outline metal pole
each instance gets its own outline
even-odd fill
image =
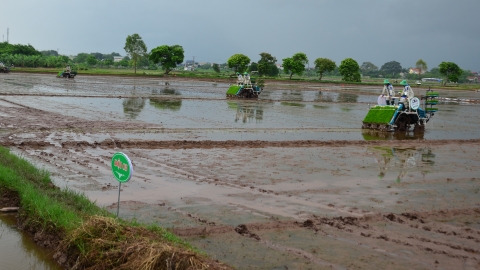
[[[117,219],[119,215],[120,197],[121,183],[121,182],[119,184],[118,196],[117,209]]]

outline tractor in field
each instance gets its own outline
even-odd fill
[[[67,66],[65,69],[65,70],[59,72],[57,75],[58,78],[74,78],[77,74],[77,72],[76,71],[71,69],[70,66]]]
[[[0,73],[9,73],[10,71],[9,67],[5,65],[1,62],[0,63]]]
[[[258,85],[257,85],[255,80],[250,78],[249,74],[245,72],[243,75],[237,72],[237,84],[230,86],[226,93],[227,98],[257,98],[263,89]]]
[[[419,98],[413,96],[413,91],[411,96],[402,96],[396,105],[385,105],[381,95],[378,100],[378,105],[371,107],[363,121],[362,128],[365,129],[371,129],[383,131],[408,131],[412,129],[415,131],[422,131],[425,129],[425,125],[438,110],[438,108],[432,106],[438,103],[439,94],[429,89],[426,93],[426,95]],[[423,100],[423,110],[420,106]],[[394,97],[392,99],[394,100],[399,99]]]

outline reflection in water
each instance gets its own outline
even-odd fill
[[[301,103],[289,102],[281,102],[281,105],[287,106],[298,107],[306,107],[306,105]]]
[[[233,109],[237,109],[236,110],[235,122],[242,121],[243,123],[250,122],[254,120],[256,121],[254,122],[259,122],[264,119],[263,118],[263,109],[258,106],[253,106],[249,104],[247,105],[241,103],[233,102],[227,102],[229,108]]]
[[[333,100],[332,93],[322,93],[322,91],[318,91],[318,95],[317,96],[316,101],[323,102],[333,102]]]
[[[141,112],[145,105],[145,100],[142,98],[128,98],[123,101],[124,112],[127,118],[135,119],[140,113]]]
[[[167,95],[181,95],[181,93],[180,91],[173,88],[165,87],[167,88],[161,89],[152,89],[152,94]]]
[[[406,131],[402,132],[398,131],[394,132],[383,131],[367,129],[362,129],[362,135],[365,141],[366,140],[423,140],[424,138],[424,131]]]
[[[407,173],[420,170],[421,174],[424,176],[429,172],[428,167],[433,167],[435,163],[434,159],[435,155],[429,147],[423,148],[378,147],[369,147],[368,151],[372,153],[376,162],[379,167],[379,171],[378,178],[383,179],[389,171],[394,173],[396,182],[401,182]]]
[[[313,108],[320,109],[328,109],[329,107],[330,106],[320,105],[313,105]]]
[[[350,103],[356,103],[358,98],[358,94],[348,93],[340,92],[337,98],[337,102]]]
[[[303,99],[303,92],[298,90],[288,90],[283,92],[282,91],[283,98],[281,99],[287,100],[302,101]]]
[[[182,105],[182,100],[176,100],[156,99],[150,99],[150,105],[156,108],[163,110],[169,110],[176,111],[180,110],[180,109]]]

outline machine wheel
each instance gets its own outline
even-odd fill
[[[407,115],[403,114],[401,114],[397,119],[395,122],[398,131],[403,131],[408,130],[409,123],[409,119]]]

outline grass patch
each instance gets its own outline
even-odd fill
[[[184,241],[163,228],[153,224],[148,225],[139,223],[135,220],[126,220],[116,219],[111,213],[97,206],[84,195],[71,190],[61,190],[53,185],[47,171],[38,169],[25,160],[11,153],[8,149],[0,147],[0,191],[4,195],[6,190],[11,193],[18,194],[20,207],[20,216],[23,223],[23,227],[34,233],[40,232],[55,236],[59,239],[59,243],[53,243],[56,253],[64,253],[66,258],[61,265],[67,268],[92,269],[229,269],[229,267],[211,260]]]

